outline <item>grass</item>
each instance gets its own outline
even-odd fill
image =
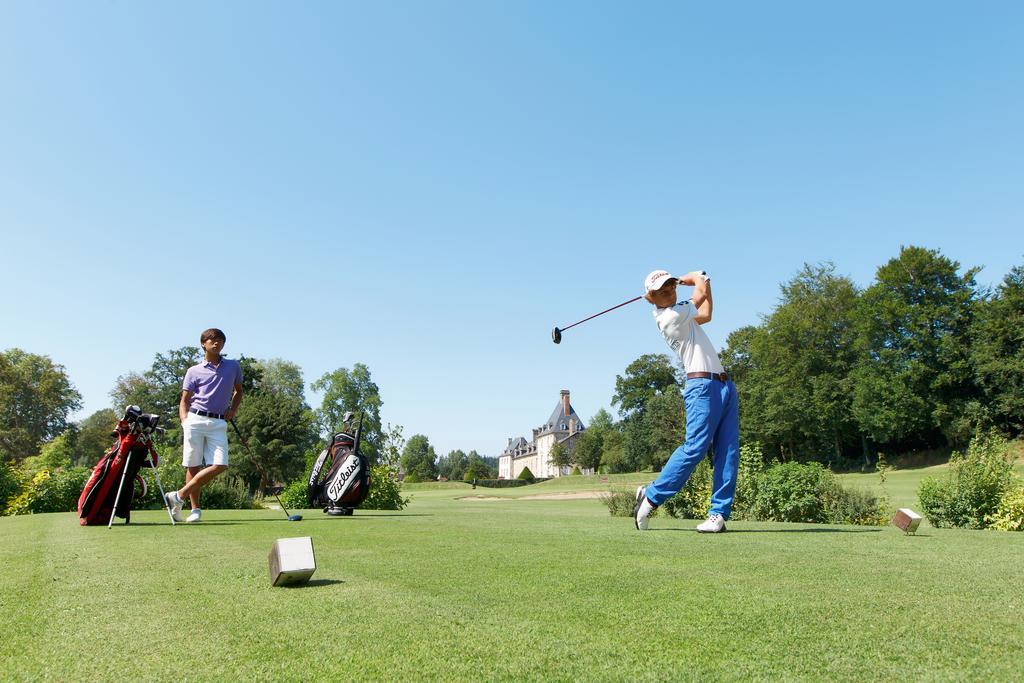
[[[1019,680],[1019,652],[1024,650],[1024,600],[1020,592],[1024,534],[930,529],[914,538],[888,528],[734,522],[723,536],[693,534],[693,522],[659,517],[643,535],[594,500],[529,500],[526,492],[580,490],[584,476],[517,489],[410,486],[414,502],[402,513],[364,512],[342,519],[306,509],[303,522],[289,523],[276,511],[207,511],[202,525],[170,527],[163,512],[138,512],[128,527],[81,528],[70,513],[0,518],[0,604],[6,628],[0,649],[6,680],[134,679],[267,680],[439,680],[954,679]],[[312,535],[319,565],[311,584],[295,588],[271,588],[266,556],[276,537]],[[463,497],[492,492],[497,501]]]

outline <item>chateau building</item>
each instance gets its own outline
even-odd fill
[[[522,436],[508,439],[507,446],[498,459],[499,478],[517,478],[524,468],[528,467],[535,477],[543,478],[564,476],[571,473],[573,466],[558,468],[549,461],[551,450],[557,442],[566,447],[570,453],[580,433],[584,431],[585,427],[570,403],[570,390],[562,390],[557,404],[547,421],[539,427],[532,429],[532,438],[529,442]],[[580,468],[584,474],[592,474],[592,470]]]

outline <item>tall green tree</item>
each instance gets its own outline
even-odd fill
[[[781,285],[780,303],[759,328],[742,328],[730,335],[726,351],[722,354],[723,364],[736,383],[740,396],[741,426],[748,438],[779,447],[779,455],[808,459],[838,461],[857,452],[860,446],[856,422],[852,415],[849,375],[856,363],[854,316],[858,300],[858,291],[851,279],[836,275],[833,263],[815,265],[806,264],[792,279]]]
[[[437,469],[436,465],[437,455],[427,436],[420,434],[416,434],[409,438],[403,450],[401,458],[401,470],[407,474],[415,474],[420,480],[431,480],[437,478]]]
[[[378,387],[372,380],[369,368],[361,363],[355,363],[351,370],[343,367],[324,375],[312,384],[313,391],[323,391],[323,397],[318,416],[321,434],[328,434],[341,426],[343,416],[345,412],[362,413],[361,431],[361,450],[371,463],[377,463],[383,442],[383,437],[380,413],[382,402]]]
[[[554,466],[558,468],[567,467],[573,464],[573,457],[570,451],[564,443],[556,441],[553,445],[549,453],[549,462]]]
[[[648,400],[653,396],[673,387],[679,388],[680,374],[669,357],[663,354],[645,354],[628,365],[623,375],[616,375],[615,392],[612,398],[612,404],[617,405],[621,416],[627,421],[642,417]]]
[[[1012,436],[1017,436],[1024,432],[1024,266],[1016,266],[1005,277],[993,296],[980,304],[971,331],[971,360],[976,380],[983,394],[988,420],[1001,430]]]
[[[461,478],[465,480],[471,480],[477,478],[485,478],[489,479],[497,477],[497,464],[496,459],[487,458],[480,455],[476,450],[471,450],[467,455],[466,466]]]
[[[975,278],[978,268],[970,268],[960,274],[960,265],[937,251],[914,246],[901,248],[899,255],[877,269],[875,282],[861,295],[856,316],[858,361],[852,375],[853,413],[860,429],[876,443],[890,449],[965,444],[973,430],[968,407],[980,394],[973,380],[970,362],[969,331],[978,294]]]
[[[574,460],[581,468],[590,469],[596,472],[601,465],[604,447],[605,436],[614,428],[613,420],[608,411],[602,408],[590,420],[589,427],[577,437],[573,450]]]
[[[245,396],[235,420],[249,447],[247,450],[235,441],[237,437],[233,429],[229,430],[229,439],[235,443],[231,449],[232,473],[244,480],[252,491],[264,490],[274,482],[288,482],[302,474],[305,466],[305,453],[317,439],[314,415],[302,399],[292,393],[257,389]]]
[[[468,463],[468,458],[466,453],[461,450],[457,449],[449,452],[446,456],[440,457],[437,464],[438,475],[446,478],[452,480],[462,479]]]
[[[305,402],[305,387],[302,370],[297,364],[280,358],[272,358],[258,361],[260,372],[260,388],[266,391],[271,391],[278,395],[291,397]]]
[[[68,414],[81,407],[81,396],[70,381],[63,366],[55,363],[47,356],[32,354],[16,348],[0,352],[0,463],[16,461],[37,454],[43,443],[65,431],[68,426]]]
[[[160,442],[164,446],[181,444],[182,436],[178,410],[184,377],[188,368],[198,363],[202,356],[198,346],[185,346],[162,353],[157,353],[150,368],[142,373],[131,372],[117,378],[115,386],[110,395],[113,402],[113,410],[121,416],[126,405],[138,405],[144,412],[159,414],[168,433]]]
[[[383,443],[379,458],[381,464],[385,464],[393,469],[397,470],[399,467],[401,455],[406,444],[403,434],[404,429],[402,425],[393,425],[388,422],[383,431]]]

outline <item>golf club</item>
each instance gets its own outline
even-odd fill
[[[266,474],[249,447],[247,441],[238,428],[236,422],[232,419],[230,422],[243,446],[249,455],[253,463],[260,472],[264,479],[270,481]],[[302,515],[291,515],[275,491],[273,495],[287,516],[288,521],[302,521]]]
[[[643,298],[643,296],[638,296],[636,297],[579,321],[564,328],[555,327],[552,332],[552,339],[555,344],[559,344],[561,340],[561,336],[563,332],[582,323],[604,314],[621,307],[634,302]]]

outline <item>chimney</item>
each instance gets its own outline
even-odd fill
[[[563,407],[563,413],[566,418],[568,418],[570,414],[570,394],[569,390],[562,390],[560,391]]]
[[[576,419],[574,418],[570,418],[569,421],[569,434],[571,435],[575,433],[576,429]]]

